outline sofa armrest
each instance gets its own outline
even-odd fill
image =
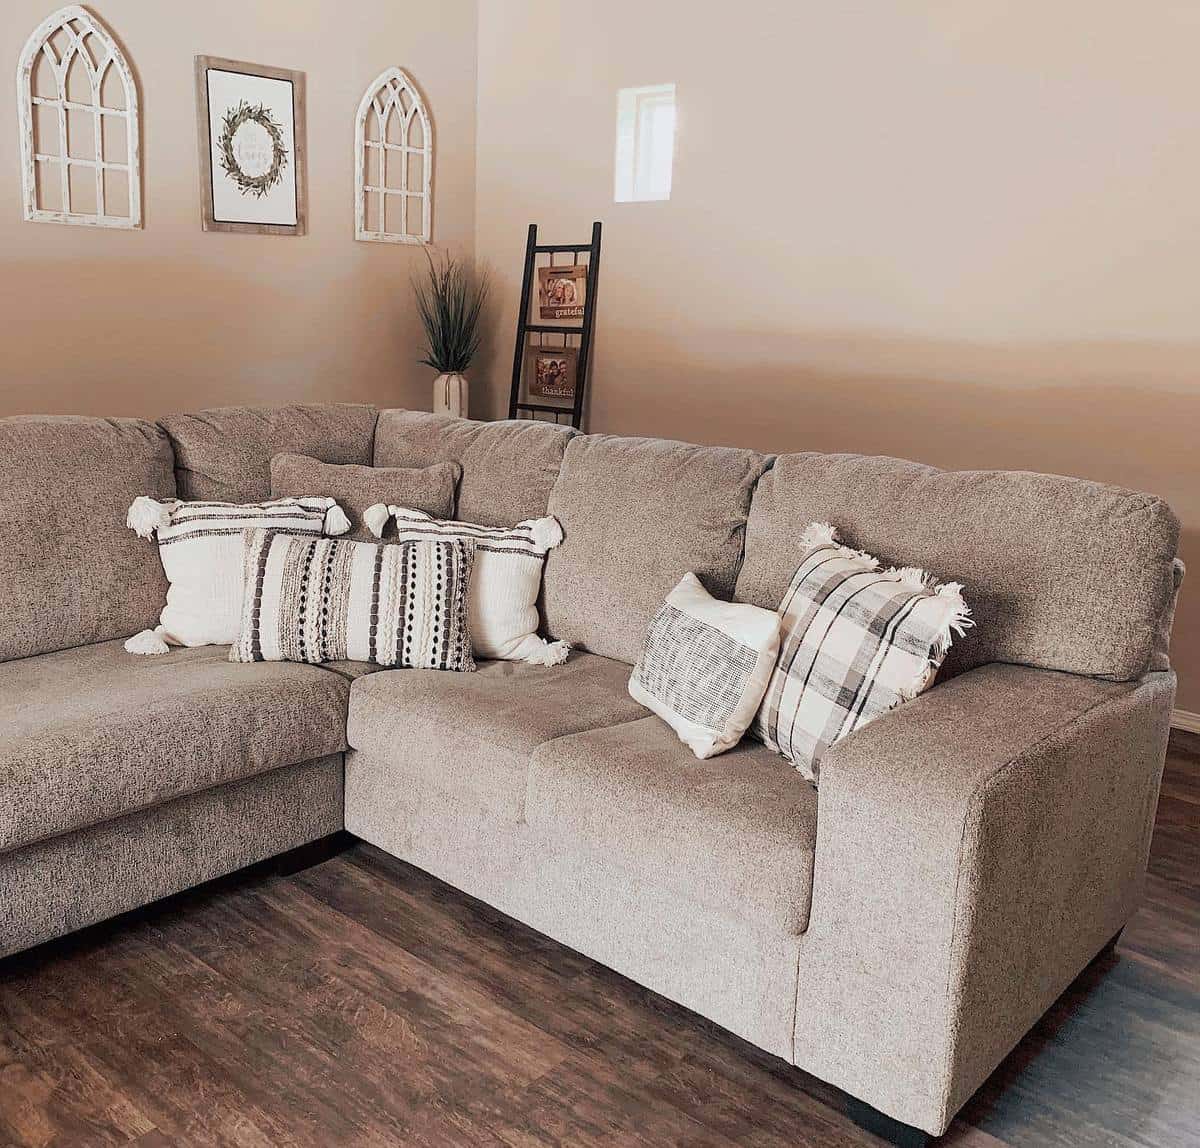
[[[1144,876],[1174,696],[1174,674],[1153,672],[1137,682],[1115,683],[1011,665],[990,664],[953,678],[834,745],[822,762],[812,909],[800,952],[795,1063],[906,1122],[940,1134],[964,1101],[1133,913]]]

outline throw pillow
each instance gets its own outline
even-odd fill
[[[510,660],[550,666],[565,662],[570,647],[564,642],[548,642],[538,636],[540,620],[537,603],[540,591],[545,553],[562,542],[562,528],[554,517],[524,521],[511,528],[494,528],[461,522],[440,520],[413,508],[392,505],[387,508],[396,521],[399,538],[404,541],[431,538],[472,540],[476,546],[474,571],[468,595],[468,616],[475,654],[481,658]]]
[[[466,612],[467,587],[470,582],[474,545],[461,539],[382,544],[293,535],[258,529],[245,532],[245,592],[240,636],[230,652],[231,662],[288,661],[315,663],[348,659],[396,667],[465,671],[474,670]]]
[[[333,497],[345,511],[351,526],[349,538],[371,541],[380,536],[388,517],[387,503],[396,503],[414,507],[435,516],[448,517],[453,513],[456,489],[462,467],[456,462],[441,462],[424,468],[376,467],[352,464],[328,464],[305,455],[281,453],[271,459],[271,497],[318,495]]]
[[[938,583],[930,574],[916,568],[881,569],[878,559],[838,544],[835,530],[827,523],[813,523],[801,538],[808,552],[792,578],[779,609],[782,620],[782,638],[778,659],[752,732],[816,784],[823,752],[838,740],[929,687],[956,634],[973,625],[958,582]]]
[[[223,645],[235,642],[240,629],[243,585],[243,533],[247,528],[262,527],[308,535],[343,534],[350,528],[347,518],[331,497],[286,498],[257,504],[238,504],[210,501],[184,502],[174,500],[163,502],[140,496],[130,507],[126,524],[144,539],[157,534],[160,558],[170,585],[159,626],[128,639],[124,647],[131,653],[154,654],[167,652],[168,644],[184,646]]]
[[[779,642],[780,620],[778,614],[752,605],[729,603],[710,596],[694,573],[688,573],[673,589],[650,623],[640,656],[628,684],[630,696],[667,722],[699,760],[714,756],[736,746],[758,710],[775,663]]]

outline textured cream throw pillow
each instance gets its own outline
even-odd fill
[[[129,508],[127,525],[145,539],[157,534],[160,558],[170,585],[158,628],[137,634],[125,642],[126,651],[139,654],[167,653],[168,644],[189,647],[233,643],[239,635],[243,594],[243,532],[257,526],[299,535],[343,534],[350,528],[347,518],[331,497],[286,498],[257,504],[236,504],[209,501],[183,502],[175,500],[160,502],[141,496]]]
[[[545,553],[562,542],[562,528],[554,517],[525,521],[510,528],[494,528],[461,522],[436,519],[418,510],[390,505],[387,512],[395,519],[400,541],[464,539],[475,543],[474,567],[468,597],[469,626],[476,656],[487,659],[513,660],[542,665],[557,665],[566,660],[570,647],[564,642],[549,642],[538,636],[540,621],[537,603],[541,585]]]
[[[630,695],[669,724],[697,758],[705,759],[727,751],[737,744],[757,712],[775,663],[779,643],[780,619],[777,613],[751,605],[730,603],[711,597],[693,572],[685,574],[652,620],[628,685]]]
[[[807,553],[792,578],[779,609],[783,624],[779,657],[753,728],[754,735],[793,763],[802,774],[816,784],[822,755],[836,741],[927,688],[933,681],[954,636],[972,625],[959,582],[940,583],[919,568],[881,569],[877,558],[840,545],[832,525],[814,522],[800,540]]]
[[[244,567],[245,585],[241,632],[229,655],[232,662],[291,661],[316,664],[347,659],[394,667],[464,671],[475,670],[466,615],[467,586],[470,582],[474,544],[460,539],[424,541],[386,545],[254,529],[245,532]]]

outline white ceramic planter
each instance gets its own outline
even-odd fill
[[[433,412],[443,413],[458,417],[468,417],[469,389],[467,378],[460,373],[442,373],[433,382]]]

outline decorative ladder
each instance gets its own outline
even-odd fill
[[[537,224],[529,224],[522,287],[516,334],[511,391],[508,417],[536,419],[542,415],[554,415],[553,422],[581,429],[584,412],[586,386],[589,370],[601,244],[601,222],[595,221],[592,227],[591,242],[582,244],[537,244]],[[587,255],[584,312],[581,323],[573,325],[557,323],[533,323],[529,322],[537,255],[548,255],[551,267],[568,265],[555,263],[555,255],[570,254],[574,263],[582,253]],[[568,339],[578,338],[575,392],[571,405],[529,401],[522,398],[525,357],[529,349],[552,348],[560,345],[544,343],[545,336],[561,336],[563,349],[570,346]],[[539,342],[530,345],[529,335],[536,335]],[[569,424],[563,424],[564,417],[569,417]]]

